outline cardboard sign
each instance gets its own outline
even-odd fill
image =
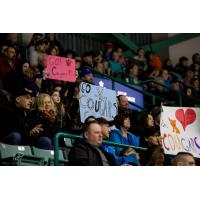
[[[104,88],[104,87],[97,86],[82,82],[80,88],[80,101],[79,99],[80,112],[81,122],[84,122],[86,118],[90,116],[99,117],[103,117],[107,119],[108,120],[113,120],[117,113],[117,103],[116,92],[112,90]]]
[[[47,73],[44,78],[51,79],[65,81],[71,82],[75,82],[76,80],[75,70],[76,64],[74,59],[67,58],[55,56],[52,56],[48,55],[46,59],[46,69]]]
[[[200,108],[175,107],[172,107],[162,106],[162,110],[160,124],[160,129],[163,140],[163,147],[166,154],[176,155],[179,152],[187,152],[191,153],[196,157],[200,158]]]

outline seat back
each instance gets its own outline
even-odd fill
[[[15,157],[17,154],[20,155],[32,156],[33,155],[31,149],[31,147],[29,146],[23,146],[11,145],[3,143],[0,143],[0,158],[2,159],[10,157]]]
[[[48,163],[48,165],[53,165],[54,157],[54,150],[48,150],[40,149],[35,147],[31,147],[33,148],[33,152],[34,156],[41,157],[43,157],[46,163],[47,161]],[[69,151],[64,150],[59,150],[59,162],[64,165],[67,164],[68,160],[68,153],[65,153]]]

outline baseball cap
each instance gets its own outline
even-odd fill
[[[90,69],[86,68],[84,69],[82,69],[80,73],[81,76],[86,76],[84,75],[92,74],[92,71]]]
[[[33,92],[34,91],[29,88],[23,87],[22,87],[16,91],[14,95],[15,98],[20,96],[29,95],[34,96],[37,95]]]
[[[110,127],[114,125],[114,120],[109,121],[102,117],[98,118],[96,118],[96,121],[100,124],[109,124]]]

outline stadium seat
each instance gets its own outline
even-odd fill
[[[54,165],[53,160],[54,162],[54,150],[47,150],[41,149],[34,147],[32,147],[34,156],[39,157],[43,157],[45,161],[48,165]],[[67,165],[68,161],[68,156],[69,150],[67,149],[63,149],[65,150],[59,150],[59,161],[60,165]]]
[[[0,161],[1,165],[27,165],[31,166],[36,165],[45,165],[44,160],[41,156],[37,157],[33,156],[33,154],[30,146],[22,146],[12,145],[1,143],[0,144]]]
[[[73,147],[74,140],[69,138],[64,138],[64,140],[66,147],[71,148]]]

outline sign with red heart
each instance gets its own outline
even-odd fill
[[[193,154],[195,157],[200,158],[200,108],[186,107],[180,107],[162,106],[162,109],[160,123],[160,131],[162,138],[162,145],[165,153],[168,154],[173,155],[177,155],[178,152],[187,152]]]
[[[191,124],[196,120],[196,115],[195,111],[189,108],[190,109],[185,110],[185,113],[183,109],[180,109],[176,110],[175,115],[177,119],[181,124],[185,132],[186,127]]]

